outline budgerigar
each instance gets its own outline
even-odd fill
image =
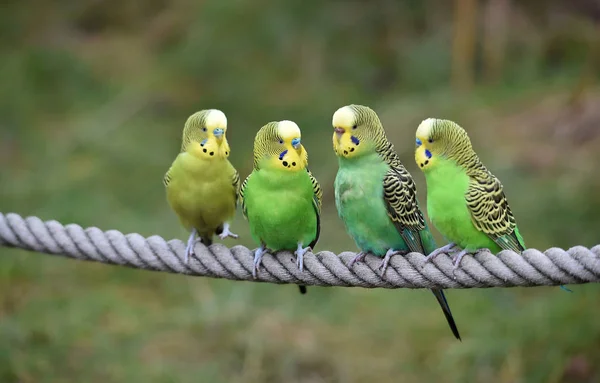
[[[448,120],[430,118],[423,121],[417,128],[415,159],[425,176],[427,185],[427,205],[429,218],[433,224],[450,243],[430,253],[427,258],[428,262],[440,253],[447,252],[457,247],[461,249],[454,257],[456,270],[464,254],[475,253],[481,249],[486,249],[495,254],[505,249],[521,253],[526,247],[500,182],[482,163],[473,149],[469,138],[465,130],[457,124]],[[570,292],[565,286],[560,287]]]
[[[254,142],[254,169],[242,184],[240,195],[243,212],[249,223],[252,237],[260,246],[255,252],[253,275],[259,270],[263,253],[267,251],[273,252],[285,250],[295,251],[298,268],[303,271],[303,257],[306,252],[313,249],[319,239],[320,231],[320,214],[322,191],[319,184],[308,168],[308,155],[301,142],[301,132],[297,124],[291,121],[284,120],[279,122],[271,122],[259,129]],[[305,286],[300,286],[301,294],[306,292]]]
[[[187,244],[185,258],[186,264],[193,253],[195,239],[197,234],[206,246],[211,245],[214,234],[218,234],[221,239],[228,237],[237,238],[238,236],[230,231],[230,221],[233,217],[236,209],[240,179],[238,173],[228,160],[230,148],[226,138],[227,120],[223,112],[217,109],[201,110],[190,116],[184,126],[181,150],[164,177],[163,182],[166,188],[167,200],[184,227],[191,232]]]
[[[401,163],[392,144],[387,138],[383,127],[377,114],[369,107],[358,105],[348,105],[337,110],[333,116],[333,146],[339,162],[339,168],[335,181],[335,200],[338,213],[350,235],[354,240],[361,251],[351,262],[350,267],[368,253],[384,258],[380,266],[383,276],[391,255],[415,252],[427,254],[436,248],[436,244],[420,209],[416,194],[416,186],[410,174]],[[433,289],[432,291],[439,303],[455,337],[460,340],[460,336],[449,306],[442,290]]]

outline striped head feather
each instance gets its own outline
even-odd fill
[[[416,132],[416,143],[415,160],[418,166],[425,172],[431,169],[435,169],[439,157],[452,160],[468,171],[478,171],[482,166],[473,148],[470,140],[465,130],[453,121],[433,118],[428,118],[419,125]]]
[[[292,121],[286,120],[270,122],[261,128],[256,135],[254,142],[254,169],[259,169],[262,167],[276,168],[288,171],[297,171],[306,169],[308,161],[308,156],[307,152],[301,143],[301,131],[297,124]]]
[[[400,162],[395,151],[393,146],[386,136],[383,126],[376,112],[367,106],[353,104],[345,106],[337,110],[333,115],[332,124],[334,129],[333,138],[333,147],[335,152],[338,157],[350,159],[354,158],[358,158],[365,154],[376,152],[389,164],[400,166]]]
[[[197,157],[206,159],[219,158],[227,158],[230,152],[230,148],[226,137],[227,127],[227,119],[224,113],[217,109],[207,109],[195,113],[188,118],[184,126],[182,142],[181,152],[187,152]]]

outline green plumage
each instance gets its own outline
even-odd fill
[[[300,143],[300,130],[292,121],[270,122],[260,129],[256,136],[254,146],[254,169],[242,184],[240,194],[243,214],[248,220],[252,237],[259,246],[255,253],[254,274],[258,271],[263,253],[267,251],[275,252],[285,250],[294,251],[298,258],[297,265],[303,271],[303,254],[316,245],[320,234],[320,212],[322,192],[319,184],[307,168],[308,156],[304,148]],[[306,292],[305,286],[299,286],[301,294]]]
[[[416,187],[411,176],[401,163],[392,145],[387,139],[379,118],[374,111],[367,107],[358,105],[351,105],[340,109],[334,116],[334,149],[338,156],[339,167],[334,184],[336,208],[348,232],[363,253],[369,253],[389,259],[391,249],[405,253],[412,252],[427,254],[437,247],[420,209],[416,194]],[[461,338],[442,290],[432,290],[442,309],[455,338]],[[386,260],[382,265],[385,271]],[[363,255],[359,254],[355,260]]]
[[[266,167],[262,167],[258,170],[254,170],[248,178],[243,192],[247,218],[249,223],[251,234],[256,243],[264,244],[266,248],[274,251],[287,250],[295,251],[299,242],[308,245],[314,242],[317,238],[318,213],[315,209],[313,202],[314,192],[308,172],[304,171],[294,172]]]
[[[344,222],[348,232],[362,251],[368,252],[382,258],[390,248],[398,250],[423,252],[424,251],[433,251],[436,247],[425,224],[421,230],[402,227],[398,228],[390,218],[388,210],[388,203],[384,198],[384,185],[383,180],[391,169],[376,152],[351,159],[339,158],[339,168],[334,182],[335,194],[335,201],[339,216]],[[422,243],[423,236],[430,239]],[[407,243],[411,243],[411,250]]]
[[[417,163],[423,170],[427,184],[428,213],[432,222],[445,238],[467,252],[474,252],[485,247],[495,254],[505,248],[520,253],[526,248],[500,182],[481,162],[473,149],[467,134],[463,129],[452,121],[445,120],[427,119],[417,129],[418,148],[416,153]]]
[[[415,159],[417,164],[424,172],[427,184],[428,214],[433,224],[450,243],[430,253],[427,258],[427,262],[442,252],[448,252],[455,245],[462,249],[458,254],[454,255],[456,269],[466,253],[475,253],[482,248],[496,254],[502,250],[509,250],[520,253],[526,249],[525,244],[510,208],[501,183],[483,164],[473,149],[469,137],[464,129],[452,121],[430,118],[422,122],[417,129]],[[564,290],[572,292],[564,286],[559,286]]]
[[[481,202],[474,202],[471,206],[467,202],[466,196],[470,189],[471,179],[465,170],[450,159],[439,159],[436,168],[426,173],[427,190],[428,214],[433,224],[448,241],[455,243],[461,248],[470,252],[474,252],[485,247],[495,254],[504,249],[509,249],[519,253],[525,250],[525,245],[516,223],[512,229],[487,234],[476,227],[473,221],[473,211],[485,208]]]

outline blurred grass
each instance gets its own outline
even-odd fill
[[[423,205],[425,183],[413,160],[414,130],[421,120],[431,116],[454,119],[467,129],[483,161],[502,181],[529,247],[597,245],[600,219],[598,130],[600,87],[590,82],[580,111],[569,115],[567,104],[585,56],[587,36],[594,35],[585,19],[570,18],[558,28],[517,24],[502,82],[477,86],[470,93],[458,94],[449,89],[448,7],[427,2],[383,2],[375,7],[358,3],[288,3],[238,1],[193,3],[181,1],[58,3],[52,9],[38,3],[33,13],[17,3],[6,6],[0,20],[0,211],[148,235],[185,238],[186,234],[166,204],[161,179],[178,150],[182,125],[191,112],[215,106],[227,112],[233,163],[244,177],[251,171],[251,140],[260,126],[271,120],[291,119],[300,124],[313,171],[324,187],[323,233],[317,249],[355,250],[332,205],[336,160],[331,148],[331,114],[347,103],[369,104],[378,111],[397,150],[419,185]],[[592,382],[600,379],[600,338],[598,285],[574,286],[572,295],[555,288],[452,290],[447,295],[464,340],[456,343],[429,291],[310,288],[308,296],[298,296],[296,287],[190,278],[85,263],[0,248],[0,382],[373,382]],[[237,243],[252,247],[247,225],[239,213],[233,227],[241,237]],[[397,35],[396,50],[372,44],[388,34]],[[392,32],[375,27],[382,18]]]

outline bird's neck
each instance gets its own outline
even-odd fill
[[[300,171],[289,171],[278,167],[268,166],[253,170],[259,180],[260,179],[262,184],[267,187],[279,190],[289,188],[295,188],[298,182],[302,183],[307,180],[310,182],[308,175],[308,173],[305,168]]]
[[[427,185],[428,200],[432,193],[443,192],[447,191],[450,185],[456,185],[460,190],[459,194],[464,194],[468,188],[469,178],[465,168],[456,163],[454,160],[446,158],[436,158],[436,166],[430,168],[426,171],[424,173]]]
[[[362,167],[367,166],[370,164],[374,165],[382,163],[382,158],[374,151],[371,152],[362,154],[362,155],[349,158],[341,156],[338,156],[338,163],[340,168],[345,168]]]

